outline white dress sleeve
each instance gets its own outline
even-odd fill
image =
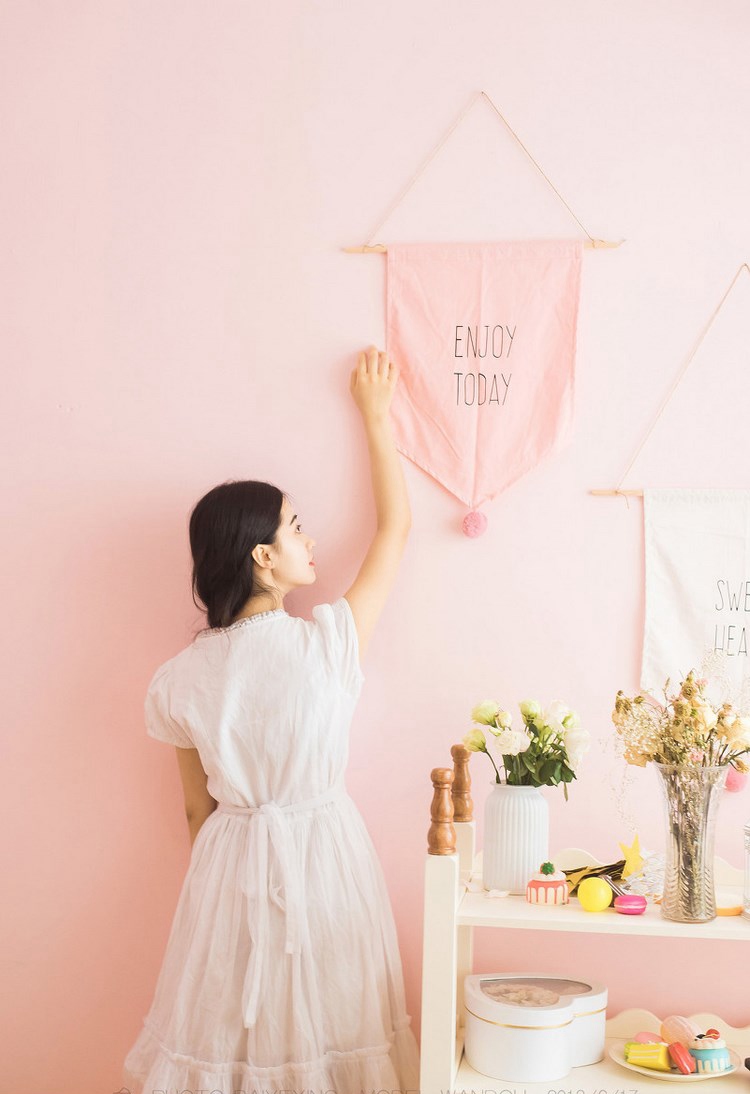
[[[170,711],[170,701],[167,683],[168,674],[165,666],[161,666],[154,675],[147,691],[144,710],[147,735],[157,740],[184,748],[194,748],[194,744],[187,730],[175,720]]]
[[[344,596],[330,604],[320,604],[312,609],[312,615],[321,636],[324,656],[345,690],[356,693],[364,680],[359,661],[359,644],[355,621],[349,603]]]

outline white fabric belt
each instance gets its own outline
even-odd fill
[[[342,781],[316,797],[283,805],[271,800],[259,806],[246,807],[220,802],[215,811],[232,814],[256,816],[261,828],[255,839],[248,839],[248,856],[245,879],[241,886],[247,897],[247,923],[253,944],[242,990],[242,1006],[245,1026],[250,1029],[257,1020],[263,965],[270,944],[269,915],[269,900],[273,899],[286,913],[286,953],[298,954],[309,939],[309,930],[300,876],[296,870],[294,841],[287,814],[312,810],[348,796]],[[273,845],[281,868],[284,902],[279,901],[277,892],[258,890],[257,903],[255,898],[251,899],[248,887],[254,880],[256,886],[262,886],[265,879],[269,879],[268,863],[269,843]]]

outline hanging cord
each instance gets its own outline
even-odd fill
[[[448,132],[428,156],[412,179],[401,192],[389,208],[385,215],[373,231],[366,245],[373,246],[372,241],[389,218],[417,181],[429,164],[441,149],[483,92],[475,92],[470,102],[464,109]]]
[[[480,96],[484,97],[503,122],[506,127],[523,151],[540,173],[590,241],[594,244],[594,239],[581,222],[504,117],[492,100],[484,90],[475,93],[470,101],[446,134],[428,156],[411,180],[401,192],[371,234],[366,246],[373,246],[373,240],[397,207],[403,200],[415,184],[429,164],[441,149]]]
[[[487,94],[483,91],[482,93],[500,118],[523,151],[537,169],[565,207],[590,241],[594,242],[593,238],[540,166],[528,150],[502,114]]]
[[[707,323],[658,410],[651,424],[616,487],[616,492],[620,491],[624,481],[655,427],[692,361],[744,268],[750,275],[750,265],[746,262],[740,265],[731,283]]]

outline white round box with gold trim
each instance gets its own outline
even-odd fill
[[[572,1068],[600,1061],[604,1057],[607,989],[600,984],[560,977],[518,973],[514,974],[474,974],[464,978],[465,1036],[464,1048],[467,1061],[473,1069],[492,1078],[522,1082],[544,1082],[564,1078]]]

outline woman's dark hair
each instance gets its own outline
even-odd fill
[[[193,602],[200,608],[196,598],[196,593],[205,607],[209,629],[229,626],[251,595],[263,595],[266,586],[256,579],[254,561],[251,553],[258,544],[274,544],[280,526],[282,504],[286,494],[268,482],[250,481],[228,481],[213,488],[196,503],[190,515],[189,528],[190,546],[193,560],[192,583]]]

